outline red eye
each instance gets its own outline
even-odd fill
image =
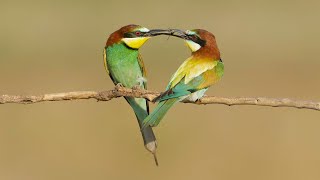
[[[142,33],[138,31],[134,33],[137,35],[135,36],[140,36],[141,34]]]

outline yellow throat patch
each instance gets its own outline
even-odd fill
[[[128,46],[134,49],[138,49],[149,39],[151,38],[149,37],[137,37],[135,38],[123,38],[122,41]]]
[[[200,45],[190,40],[187,40],[185,41],[187,45],[191,50],[193,52],[194,52],[200,49],[202,47]]]

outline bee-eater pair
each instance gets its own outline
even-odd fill
[[[157,126],[167,112],[175,103],[187,98],[195,102],[202,97],[207,89],[221,79],[223,75],[224,68],[214,35],[207,31],[201,29],[189,30],[184,32],[178,29],[168,30],[164,30],[158,29],[152,30],[136,25],[129,25],[123,27],[111,34],[106,44],[104,51],[104,58],[105,66],[108,71],[111,78],[115,84],[121,83],[125,87],[131,88],[137,86],[146,90],[146,71],[138,49],[149,39],[153,36],[162,35],[169,35],[178,37],[184,39],[186,43],[192,52],[191,56],[179,67],[172,77],[164,93],[153,100],[159,102],[153,112],[149,115],[149,109],[148,102],[142,98],[124,97],[133,109],[138,120],[144,142],[146,149],[153,153],[157,164],[156,154],[157,142],[151,127]]]

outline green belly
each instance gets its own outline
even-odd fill
[[[127,47],[123,44],[116,44],[106,49],[106,55],[107,67],[112,78],[115,84],[120,83],[124,86],[130,88],[134,86],[139,84],[138,78],[144,77],[143,76],[138,60],[139,52],[136,50],[131,49]]]

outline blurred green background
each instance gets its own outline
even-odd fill
[[[251,106],[238,106],[177,104],[167,115],[159,127],[155,129],[159,144],[158,155],[160,166],[156,168],[151,155],[144,149],[134,114],[122,98],[106,102],[97,102],[93,100],[83,100],[68,102],[50,102],[31,105],[20,105],[12,104],[0,105],[0,180],[44,180],[161,179],[278,180],[320,180],[320,113],[316,111],[285,108],[278,108]],[[252,0],[236,1],[195,1],[185,0],[173,1],[169,0],[157,1],[81,1],[44,1],[0,0],[0,94],[37,94],[83,90],[107,90],[113,88],[111,81],[105,72],[102,59],[102,50],[109,34],[123,26],[132,23],[139,24],[148,28],[176,28],[185,29],[202,28],[213,32],[216,36],[225,65],[225,75],[220,83],[211,88],[206,94],[220,96],[251,96],[284,97],[320,101],[320,70],[319,52],[320,34],[320,1],[303,0],[297,1],[256,1]],[[148,41],[141,50],[148,71],[149,89],[160,91],[164,89],[170,77],[181,63],[191,54],[181,40],[173,37],[157,37]]]

